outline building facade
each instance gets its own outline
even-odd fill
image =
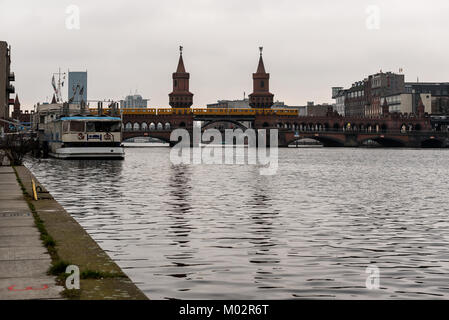
[[[369,94],[370,88],[368,79],[363,79],[365,80],[354,83],[350,88],[345,91],[345,96],[344,101],[345,105],[344,112],[346,116],[365,116],[369,107],[369,102],[370,98]]]
[[[308,102],[306,108],[306,114],[307,116],[322,117],[326,116],[332,106],[328,104],[319,104],[315,105],[314,102]]]
[[[399,95],[405,92],[405,88],[404,75],[400,74],[397,74],[390,72],[385,73],[381,72],[374,75],[369,76],[368,81],[369,81],[370,89],[367,109],[366,116],[377,116],[382,115],[383,111],[382,106],[383,106],[384,98],[390,96]]]
[[[426,104],[426,110],[429,114],[438,115],[449,115],[449,83],[427,82],[422,83],[418,82],[407,82],[405,85],[405,92],[410,94],[419,95],[423,96],[423,94],[431,96],[431,106],[429,109]]]
[[[87,71],[83,72],[74,72],[68,71],[68,99],[69,103],[76,104],[80,104],[82,100],[87,103]]]
[[[14,104],[14,99],[11,98],[10,95],[15,93],[15,87],[10,83],[15,81],[15,75],[11,71],[11,47],[4,41],[0,41],[0,118],[9,118],[9,107]],[[1,122],[0,126],[4,126]]]
[[[381,98],[381,104],[387,103],[389,112],[392,113],[409,113],[407,114],[413,113],[417,114],[418,111],[419,101],[422,101],[424,108],[424,112],[430,114],[432,110],[432,97],[430,94],[422,93],[403,93],[399,94],[396,94],[384,97]]]
[[[345,91],[343,87],[333,87],[332,90],[332,98],[335,99],[335,103],[333,107],[333,110],[337,112],[340,115],[345,116],[345,105],[346,89]]]
[[[207,104],[207,108],[214,108],[235,109],[245,109],[250,108],[249,101],[249,99],[245,98],[246,99],[238,100],[219,100],[215,103],[209,104]]]
[[[384,111],[383,106],[384,98],[400,95],[405,93],[405,88],[404,75],[390,72],[379,72],[379,73],[371,75],[361,81],[354,82],[351,87],[347,89],[340,87],[332,87],[332,96],[335,101],[334,109],[338,114],[346,116],[375,117],[382,115]]]

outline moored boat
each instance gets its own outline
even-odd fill
[[[49,104],[38,106],[35,116],[35,128],[37,129],[39,141],[44,154],[55,158],[66,159],[124,159],[125,154],[122,142],[122,122],[120,117],[112,116],[96,116],[89,114],[82,108],[80,109],[76,106],[65,104]]]

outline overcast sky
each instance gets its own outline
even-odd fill
[[[29,107],[52,96],[51,75],[60,67],[65,70],[88,70],[88,99],[119,99],[136,90],[150,100],[149,106],[168,107],[168,94],[172,89],[171,75],[176,69],[179,45],[184,45],[184,64],[191,77],[190,88],[194,95],[194,106],[204,106],[219,99],[239,99],[252,91],[251,74],[256,70],[258,59],[258,47],[263,46],[266,71],[271,74],[270,91],[275,94],[275,99],[291,105],[303,105],[308,101],[331,102],[331,86],[349,86],[354,82],[380,70],[398,72],[402,67],[408,81],[449,81],[449,43],[447,39],[449,28],[449,0],[416,1],[412,0],[365,1],[361,0],[316,0],[310,1],[288,0],[187,0],[142,1],[122,0],[97,1],[87,0],[28,0],[0,0],[0,39],[8,42],[12,47],[12,66],[16,76],[15,85],[23,106]],[[80,29],[67,29],[66,22],[74,22],[66,11],[69,5],[76,5],[80,11]]]

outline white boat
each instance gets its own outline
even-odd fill
[[[40,105],[35,116],[39,140],[43,153],[55,158],[66,159],[124,159],[125,153],[122,143],[122,122],[120,117],[106,116],[95,116],[76,110],[77,106],[66,106],[64,111],[60,104]]]

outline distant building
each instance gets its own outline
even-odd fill
[[[430,114],[439,115],[449,115],[449,83],[426,82],[422,83],[418,82],[407,82],[405,85],[405,92],[409,94],[414,94],[415,96],[419,94],[429,96],[431,97],[431,105],[430,109],[426,104],[426,110],[424,110]],[[416,104],[415,102],[414,108],[416,108]],[[413,101],[416,102],[416,99]]]
[[[376,109],[370,110],[370,88],[370,84],[368,79],[364,79],[364,80],[356,82],[348,89],[347,89],[344,101],[345,105],[345,116],[364,116],[368,114],[373,114],[381,110],[376,107]]]
[[[15,87],[10,83],[15,81],[15,75],[10,71],[11,59],[11,47],[4,41],[0,41],[0,118],[9,118],[9,106],[14,104],[14,99],[10,98],[10,94],[15,94]],[[4,124],[0,123],[0,126],[4,127]]]
[[[346,89],[345,91],[343,87],[333,87],[332,90],[332,98],[335,99],[335,103],[333,106],[333,110],[337,112],[340,115],[345,116],[345,103]]]
[[[13,120],[17,120],[19,122],[25,127],[29,127],[31,124],[31,120],[32,114],[35,112],[31,111],[30,113],[27,109],[24,113],[21,109],[21,105],[17,94],[14,101],[14,108],[11,117]]]
[[[402,93],[388,96],[381,98],[381,105],[384,105],[386,99],[387,104],[389,108],[389,112],[394,113],[413,113],[418,114],[418,108],[420,98],[424,105],[424,112],[431,113],[432,105],[432,98],[431,94],[411,93]]]
[[[87,103],[87,71],[83,72],[70,72],[69,70],[68,77],[68,99],[69,103],[76,104],[80,104],[82,100]]]
[[[382,114],[382,104],[383,98],[393,95],[397,95],[401,94],[405,92],[404,75],[400,74],[397,74],[390,72],[385,73],[381,72],[374,75],[369,76],[368,80],[370,86],[369,91],[368,102],[365,114],[367,116],[377,116]]]
[[[245,109],[250,108],[249,101],[249,99],[245,98],[241,100],[219,100],[215,103],[209,104],[207,104],[207,108],[214,108],[235,109]]]
[[[383,111],[382,104],[386,97],[399,95],[406,92],[405,91],[404,75],[390,72],[381,72],[371,75],[361,81],[354,82],[351,87],[347,89],[343,89],[342,87],[332,87],[332,96],[335,101],[335,111],[342,115],[349,116],[364,116],[373,117],[381,115]]]
[[[305,106],[293,106],[285,105],[284,102],[275,101],[272,107],[272,109],[280,109],[297,110],[298,112],[298,116],[306,116],[307,114],[307,107]]]
[[[332,106],[328,104],[323,104],[315,105],[314,102],[308,102],[307,104],[306,111],[306,115],[309,116],[321,117],[326,116],[330,108],[332,108]]]
[[[126,96],[124,100],[120,100],[120,106],[122,109],[131,108],[147,108],[148,99],[143,99],[141,95],[137,94],[133,94],[135,95],[130,95]]]

